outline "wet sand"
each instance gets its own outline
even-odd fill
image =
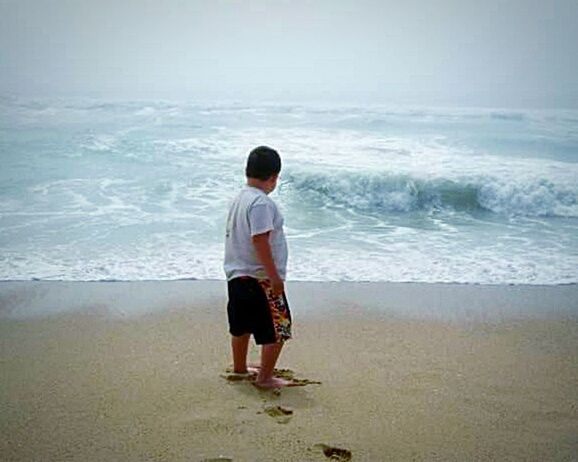
[[[0,283],[0,460],[21,461],[49,460],[198,461],[215,459],[239,461],[324,461],[332,452],[342,459],[374,461],[439,460],[578,460],[578,291],[577,286],[537,287],[395,284],[289,283],[288,292],[295,319],[294,339],[287,344],[278,367],[290,369],[296,378],[322,382],[283,390],[279,394],[254,388],[248,381],[229,381],[224,378],[229,362],[229,341],[226,325],[224,282],[179,281],[138,283]],[[258,359],[258,349],[252,345],[251,357]]]

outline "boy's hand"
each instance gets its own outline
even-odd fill
[[[278,276],[273,278],[270,281],[273,294],[278,297],[281,296],[284,292],[284,283],[282,279]]]
[[[251,238],[257,255],[262,264],[271,284],[272,291],[275,296],[281,296],[284,291],[284,282],[278,275],[273,258],[269,240],[270,231],[265,233],[256,235]]]

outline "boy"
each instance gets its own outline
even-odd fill
[[[227,278],[229,300],[227,308],[233,358],[233,369],[235,373],[257,372],[255,385],[264,388],[274,388],[292,385],[289,381],[273,376],[275,366],[283,345],[291,336],[291,317],[284,289],[287,259],[287,247],[283,230],[283,218],[273,200],[267,196],[275,189],[281,166],[281,159],[276,151],[266,146],[261,146],[252,150],[248,157],[246,167],[247,184],[236,197],[230,209],[227,222],[224,267]],[[261,349],[261,368],[247,368],[248,346],[251,334]]]

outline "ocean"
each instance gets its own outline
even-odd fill
[[[30,99],[3,96],[0,101],[0,280],[126,281],[135,280],[224,279],[222,266],[225,221],[229,203],[244,182],[244,164],[249,151],[260,144],[276,148],[284,159],[279,185],[272,195],[284,215],[289,249],[288,280],[306,281],[351,281],[450,282],[484,284],[578,284],[578,111],[432,108],[370,106],[204,103],[185,101],[100,101],[92,99]]]

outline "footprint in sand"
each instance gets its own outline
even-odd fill
[[[271,406],[265,407],[263,412],[271,417],[275,419],[276,422],[280,424],[284,424],[288,423],[291,419],[293,415],[293,410],[279,406]]]
[[[245,374],[231,373],[227,372],[226,374],[221,374],[221,377],[230,382],[254,381],[256,376],[252,374]]]
[[[287,380],[292,382],[292,386],[302,386],[314,384],[321,384],[321,382],[307,379],[300,379],[295,377],[295,373],[289,369],[274,369],[274,376]],[[242,374],[232,372],[232,368],[228,368],[225,373],[220,376],[229,382],[254,382],[257,374],[253,372]]]
[[[303,386],[313,384],[321,384],[321,382],[307,379],[300,379],[295,377],[294,371],[287,369],[275,369],[274,372],[275,377],[284,378],[282,379],[288,380],[292,382],[293,386]]]
[[[255,371],[244,373],[237,373],[233,372],[233,367],[226,368],[225,374],[221,374],[221,377],[230,382],[241,382],[246,381],[251,382],[255,380],[257,375]]]
[[[351,460],[352,454],[350,450],[330,446],[320,443],[322,444],[316,444],[313,448],[321,449],[324,455],[329,459],[342,462],[346,462]]]

